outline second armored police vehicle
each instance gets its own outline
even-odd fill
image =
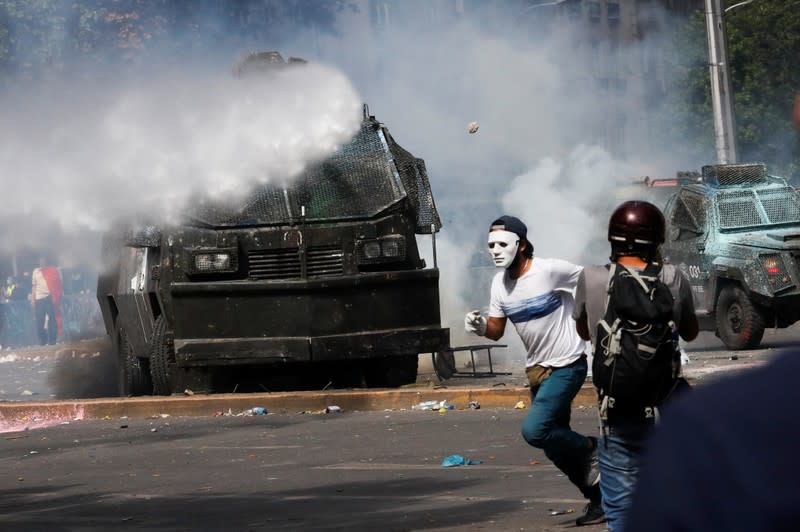
[[[766,327],[787,327],[800,319],[800,195],[785,179],[768,174],[765,164],[706,165],[694,179],[684,177],[678,191],[668,201],[665,211],[667,226],[666,242],[662,249],[665,260],[678,266],[691,282],[702,329],[715,330],[727,348],[734,350],[755,348],[759,345]]]

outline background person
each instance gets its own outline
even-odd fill
[[[9,276],[6,281],[5,285],[3,288],[3,299],[6,301],[12,300],[14,296],[14,293],[17,288],[16,282],[13,276]]]
[[[490,307],[488,320],[476,310],[465,315],[465,330],[496,341],[503,336],[507,320],[513,323],[527,351],[526,371],[531,387],[532,405],[522,426],[522,436],[530,445],[543,450],[547,456],[583,494],[589,501],[576,523],[582,525],[601,523],[604,519],[600,498],[596,438],[581,435],[570,428],[571,403],[585,381],[587,373],[586,344],[577,334],[571,314],[574,303],[573,294],[581,268],[563,260],[533,257],[533,247],[527,238],[527,226],[515,216],[502,216],[491,224],[488,240],[489,251],[497,267],[504,270],[495,275],[491,286]]]
[[[61,298],[63,293],[60,274],[55,266],[48,265],[46,259],[41,258],[39,267],[33,270],[31,277],[32,281],[31,298],[34,311],[36,328],[40,341],[40,345],[55,344],[58,336],[63,333],[63,324],[60,310]]]

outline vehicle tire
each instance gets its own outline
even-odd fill
[[[121,397],[144,395],[152,395],[153,387],[149,371],[149,361],[145,358],[141,358],[136,356],[124,330],[120,330],[118,338],[119,388],[119,393]]]
[[[716,323],[719,336],[726,347],[731,350],[752,349],[758,347],[763,336],[766,324],[766,320],[763,311],[750,300],[744,290],[738,286],[727,286],[720,292],[716,306]]]
[[[153,391],[154,395],[171,395],[172,389],[170,369],[170,365],[172,356],[172,346],[168,339],[167,330],[167,325],[163,315],[156,319],[150,345],[150,370],[153,386]]]
[[[370,361],[370,366],[367,372],[367,383],[369,387],[388,387],[392,388],[416,382],[418,366],[418,354],[408,354],[395,356],[378,358]]]

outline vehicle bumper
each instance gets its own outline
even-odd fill
[[[800,293],[793,289],[792,293],[776,296],[769,298],[761,296],[753,298],[754,302],[770,310],[773,315],[772,323],[768,323],[768,326],[772,326],[780,328],[784,328],[789,326],[800,320]]]
[[[415,329],[397,329],[315,337],[257,338],[191,339],[175,340],[176,359],[179,366],[212,366],[321,361],[393,356],[440,351],[449,345],[449,329],[435,328],[419,328]]]
[[[274,363],[286,361],[316,361],[374,357],[437,351],[449,344],[449,330],[441,328],[438,292],[438,270],[393,271],[312,280],[171,283],[167,316],[172,328],[177,363],[185,366]]]

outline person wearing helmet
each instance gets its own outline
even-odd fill
[[[494,340],[502,338],[508,319],[513,323],[527,351],[526,371],[530,384],[533,403],[522,426],[522,434],[527,443],[544,451],[546,455],[589,500],[583,513],[575,522],[580,526],[604,521],[600,498],[597,439],[579,434],[570,428],[570,413],[572,401],[585,381],[587,373],[586,343],[577,335],[571,313],[574,302],[573,293],[582,267],[562,260],[534,257],[532,244],[527,238],[527,226],[514,216],[502,216],[491,224],[488,236],[489,251],[497,267],[503,269],[493,278],[488,319],[476,310],[465,315],[466,331]]]
[[[663,214],[655,205],[644,201],[628,201],[621,204],[610,217],[608,231],[612,262],[636,271],[642,271],[651,264],[659,265],[658,279],[667,286],[674,300],[672,317],[681,338],[689,342],[696,337],[699,329],[689,282],[677,268],[668,264],[661,264],[660,247],[665,238],[665,222]],[[599,448],[602,500],[609,531],[614,532],[623,529],[625,513],[629,508],[645,438],[652,422],[637,419],[617,421],[605,426]],[[578,278],[573,314],[579,336],[595,345],[598,322],[603,319],[607,300],[610,265],[586,267]]]

